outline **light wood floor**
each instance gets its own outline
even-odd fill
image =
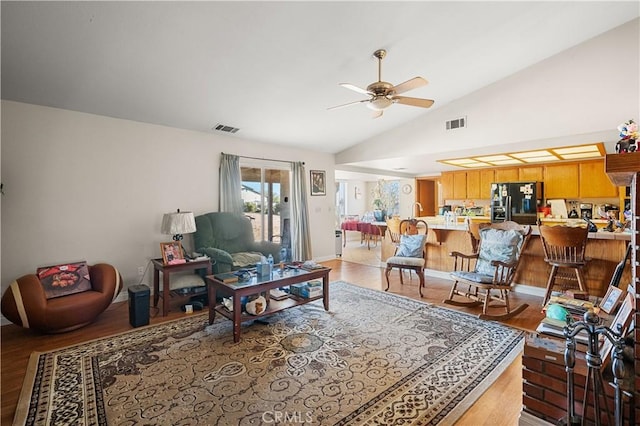
[[[132,328],[129,323],[127,302],[112,305],[91,325],[75,331],[58,335],[43,335],[12,325],[1,326],[1,425],[10,425],[12,421],[30,354],[34,351],[44,351],[76,344],[93,339],[118,333]],[[456,424],[474,426],[482,425],[503,426],[517,425],[521,406],[522,389],[521,376],[521,360],[519,356],[510,367]],[[330,276],[331,281],[341,280],[368,288],[382,290],[386,287],[383,272],[380,268],[347,261],[334,260],[322,263],[332,268]],[[531,306],[521,314],[505,323],[526,330],[534,330],[541,319],[540,306],[541,298],[532,296],[513,294],[513,304],[524,302]],[[442,300],[448,295],[450,281],[427,277],[423,301],[442,305]],[[397,272],[393,271],[390,292],[419,299],[416,274],[410,281],[405,274],[405,284],[401,287]],[[185,316],[178,307],[185,300],[177,297],[171,300],[172,306],[171,311],[167,317],[157,316],[157,312],[152,309],[151,325]],[[456,308],[446,305],[451,308],[476,314],[478,309]]]

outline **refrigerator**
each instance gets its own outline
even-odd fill
[[[543,197],[543,186],[542,182],[500,182],[491,184],[491,223],[507,221],[512,221],[522,224],[536,224],[538,218],[537,211],[538,207],[542,205]]]

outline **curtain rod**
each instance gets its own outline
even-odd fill
[[[247,156],[237,155],[238,157],[243,158],[261,160],[268,161],[281,162],[293,164],[295,163],[294,161],[280,160],[275,159],[271,159],[255,157]],[[303,165],[305,165],[305,162],[302,162]],[[222,154],[225,154],[223,151]]]

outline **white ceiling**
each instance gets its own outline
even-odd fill
[[[6,99],[206,132],[219,123],[240,128],[235,137],[336,153],[407,122],[639,16],[639,2],[173,2],[2,2],[2,99]],[[383,79],[395,85],[419,75],[431,83],[405,95],[436,100],[431,110],[393,104],[380,119],[371,119],[371,111],[362,104],[330,111],[326,108],[364,98],[338,85],[344,81],[364,88],[377,79],[377,65],[372,52],[380,47],[389,51],[382,68]],[[375,166],[385,170],[384,160]],[[402,159],[394,159],[395,168]]]

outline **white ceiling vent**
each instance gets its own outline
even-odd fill
[[[230,133],[235,133],[241,129],[237,128],[234,127],[221,124],[217,124],[213,129],[213,130]]]
[[[463,117],[447,121],[446,122],[446,130],[449,130],[461,128],[465,128],[467,125],[467,121],[466,116]]]

